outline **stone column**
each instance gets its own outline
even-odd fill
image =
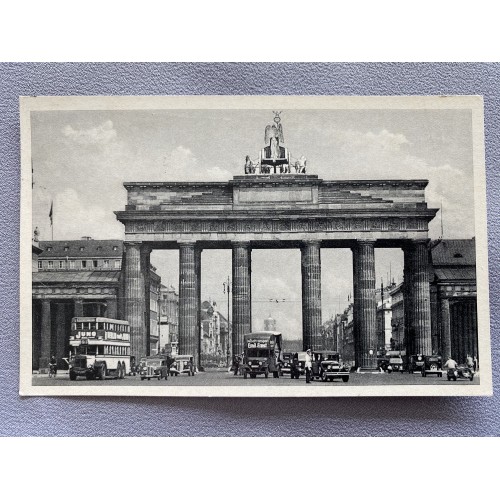
[[[195,264],[196,286],[196,340],[196,347],[194,355],[194,360],[195,364],[199,369],[201,366],[201,341],[202,343],[201,334],[201,267],[201,254],[202,250],[199,248],[195,248]]]
[[[232,304],[233,308],[232,325],[232,355],[234,356],[243,352],[243,335],[251,332],[251,248],[249,242],[233,242],[232,247]]]
[[[450,310],[450,306],[449,299],[443,297],[440,302],[441,322],[441,351],[444,362],[451,354],[451,333]]]
[[[306,241],[301,249],[302,298],[303,341],[303,346],[304,350],[310,348],[313,350],[321,349],[322,345],[321,336],[322,316],[321,307],[321,272],[320,241]]]
[[[83,300],[79,299],[75,299],[74,302],[74,317],[82,317],[83,315]]]
[[[47,373],[51,352],[51,305],[49,299],[42,300],[41,327],[41,343],[39,365],[39,373]]]
[[[179,326],[178,337],[179,354],[184,354],[195,355],[198,343],[196,338],[198,313],[197,308],[198,295],[197,294],[197,284],[195,264],[195,255],[196,251],[194,242],[187,242],[185,243],[180,243],[179,260]]]
[[[412,318],[413,308],[412,304],[413,294],[413,250],[411,245],[408,244],[403,247],[404,257],[404,275],[403,292],[404,314],[404,328],[405,334],[404,343],[407,356],[409,356],[416,353],[414,347],[414,342],[415,330]]]
[[[148,244],[143,244],[140,249],[141,271],[143,275],[144,285],[144,312],[145,334],[146,355],[150,355],[150,313],[151,315],[150,296],[151,279],[150,270],[150,260],[151,248]]]
[[[106,317],[114,319],[117,319],[117,299],[115,298],[111,298],[106,300]]]
[[[428,355],[432,354],[431,320],[430,301],[430,288],[428,276],[428,249],[427,240],[417,240],[411,245],[410,254],[412,276],[410,292],[411,321],[413,330],[413,336],[410,340],[413,352],[408,354],[419,354]]]
[[[141,269],[141,258],[140,243],[131,243],[125,242],[125,246],[126,256],[124,274],[124,307],[125,319],[129,322],[131,334],[131,354],[138,364],[140,357],[146,356],[147,351],[146,346],[145,309],[145,293],[144,276]]]
[[[375,278],[374,241],[370,240],[356,242],[356,249],[353,253],[353,270],[355,284],[354,289],[354,315],[356,319],[354,320],[355,354],[356,363],[357,367],[363,370],[371,370],[377,368],[377,351],[376,308]]]
[[[66,304],[62,303],[55,303],[56,313],[56,323],[55,327],[56,343],[56,350],[55,354],[57,359],[58,368],[67,368],[67,365],[61,359],[68,356],[68,352],[66,352],[66,338],[69,334],[66,329]]]

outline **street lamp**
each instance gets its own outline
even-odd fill
[[[231,344],[230,321],[230,296],[231,290],[231,283],[229,275],[226,280],[223,284],[223,290],[225,295],[227,292],[227,332],[226,355],[227,357],[226,362],[228,366],[231,366]]]

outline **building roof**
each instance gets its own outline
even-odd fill
[[[470,239],[445,239],[440,241],[434,242],[434,246],[431,246],[432,263],[434,267],[443,266],[475,266],[476,262],[475,245],[475,238]]]
[[[120,271],[80,271],[48,272],[40,271],[32,273],[32,280],[33,284],[74,283],[112,283],[110,284],[118,283],[120,276]]]
[[[470,267],[454,268],[439,268],[434,270],[436,276],[439,281],[467,281],[476,280],[476,273],[474,268]]]
[[[80,240],[42,241],[38,243],[43,252],[41,257],[46,258],[51,257],[55,259],[69,257],[73,258],[94,257],[122,258],[123,250],[123,240],[92,240],[82,239]]]

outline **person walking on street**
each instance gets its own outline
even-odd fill
[[[306,383],[311,383],[312,362],[311,351],[310,349],[307,349],[305,359],[305,365],[306,379]]]
[[[467,354],[466,361],[467,365],[469,369],[473,370],[474,364],[472,356],[469,354]]]
[[[236,355],[234,361],[234,376],[238,375],[239,368],[240,364],[240,356]]]

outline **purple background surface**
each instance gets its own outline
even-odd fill
[[[433,64],[359,63],[334,64],[328,63],[253,63],[127,64],[69,63],[0,64],[0,161],[1,185],[0,208],[0,314],[2,328],[0,332],[0,435],[31,436],[387,436],[500,436],[500,400],[496,389],[493,398],[344,398],[319,399],[157,398],[110,398],[42,397],[22,398],[18,396],[19,346],[19,202],[20,166],[18,100],[19,95],[141,95],[172,94],[252,94],[410,95],[481,94],[485,99],[486,157],[488,202],[490,298],[494,390],[498,384],[499,353],[498,310],[499,284],[497,276],[499,261],[499,175],[497,170],[500,156],[500,64],[437,63]]]

